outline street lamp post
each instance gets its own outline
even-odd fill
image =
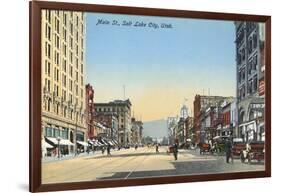
[[[77,116],[78,116],[76,112],[75,114],[75,154],[74,154],[76,157],[77,153]]]
[[[60,142],[61,138],[59,137],[57,137],[58,145],[58,158],[60,158]]]

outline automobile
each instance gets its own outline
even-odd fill
[[[205,154],[207,152],[213,154],[213,152],[211,148],[211,145],[207,143],[200,143],[199,145],[200,151],[200,155],[203,154]]]
[[[254,160],[257,160],[259,162],[263,160],[264,160],[264,142],[262,141],[258,142],[251,142],[247,144],[246,145],[245,149],[241,152],[241,162],[243,163],[247,160],[249,164]]]
[[[233,158],[240,158],[242,151],[246,148],[246,144],[247,143],[243,142],[242,138],[234,138],[233,141],[232,152]]]
[[[168,152],[171,153],[175,152],[174,151],[174,146],[169,146],[168,148]]]

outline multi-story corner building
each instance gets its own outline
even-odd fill
[[[237,132],[239,137],[243,138],[245,141],[260,140],[264,138],[264,76],[265,65],[264,60],[264,32],[265,34],[264,24],[255,22],[235,22],[236,38],[236,63],[237,81],[236,88],[237,98],[238,120],[239,127]]]
[[[79,149],[86,145],[87,135],[87,130],[85,110],[86,110],[85,99],[85,86],[84,82],[85,78],[85,30],[86,20],[83,12],[56,11],[46,10],[42,10],[41,23],[42,37],[41,35],[42,63],[42,91],[42,133],[45,138],[49,142],[55,147],[60,147],[61,154],[67,154],[75,152],[77,145]]]
[[[94,117],[93,117],[95,121],[101,124],[107,128],[109,129],[105,130],[105,133],[99,132],[97,133],[96,137],[100,137],[101,136],[105,137],[109,140],[113,140],[117,141],[118,139],[118,117],[116,113],[112,112],[97,112],[99,113],[95,113]]]
[[[224,101],[232,101],[233,99],[233,97],[217,96],[210,96],[200,95],[196,95],[194,99],[193,106],[194,104],[194,129],[195,135],[194,137],[195,143],[199,143],[201,139],[202,140],[205,139],[204,129],[206,127],[205,116],[206,110],[210,107],[217,107]],[[202,139],[202,134],[204,135]]]
[[[87,84],[86,87],[86,119],[88,131],[88,136],[90,140],[94,139],[97,135],[96,131],[96,127],[94,125],[94,94],[94,90],[92,86],[93,85]]]
[[[132,117],[131,122],[131,143],[136,145],[140,145],[142,143],[143,123],[144,122],[136,120],[134,117]]]
[[[117,114],[118,120],[118,143],[121,145],[128,145],[130,144],[131,128],[131,103],[129,99],[125,100],[115,100],[111,102],[107,103],[95,103],[95,112],[98,114],[104,112],[112,112]]]

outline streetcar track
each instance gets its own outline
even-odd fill
[[[61,173],[57,173],[49,177],[44,179],[43,181],[48,181],[50,179],[54,178],[59,177],[64,174],[67,173],[69,175],[73,174],[77,174],[77,171],[82,170],[78,175],[75,175],[75,177],[77,177],[86,174],[84,173],[89,173],[93,171],[83,171],[84,169],[89,167],[89,166],[93,164],[92,162],[77,168],[75,170],[65,171]],[[116,157],[116,159],[114,160],[109,160],[105,162],[98,166],[99,167],[94,169],[96,169],[100,168],[106,165],[111,163],[112,162],[116,162],[120,160],[124,159],[124,157]],[[135,156],[131,158],[113,168],[114,169],[132,160],[137,158],[137,156]],[[73,177],[64,179],[65,181],[70,179],[73,178]],[[121,155],[127,152],[123,152],[119,154],[116,155]],[[104,156],[99,156],[102,158],[107,158]],[[145,150],[144,152],[146,152]],[[81,159],[83,159],[82,157]],[[51,183],[50,181],[49,183]],[[109,159],[109,156],[108,157]]]
[[[76,170],[80,170],[86,168],[94,163],[91,162],[87,164],[80,167],[77,167],[75,171],[74,170],[66,171],[68,174],[72,174],[76,172],[78,171]],[[59,173],[57,173],[47,178],[44,179],[49,179],[54,177],[59,176],[64,173],[57,174]],[[112,160],[108,160],[110,161],[106,162],[103,164],[101,166],[106,164],[110,162]],[[99,157],[104,158],[106,157],[102,155]],[[74,161],[72,160],[65,160],[68,161]],[[81,160],[86,158],[80,158]]]
[[[129,172],[129,174],[123,179],[128,179],[128,178],[139,166],[139,164],[133,169],[133,170]],[[140,163],[144,161],[144,160],[148,158],[147,156],[143,156],[144,158],[138,163]]]

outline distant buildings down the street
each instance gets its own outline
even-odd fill
[[[236,38],[235,42],[236,48],[236,96],[209,96],[197,94],[194,99],[193,106],[194,112],[193,117],[187,116],[182,116],[186,114],[181,112],[179,117],[169,117],[167,122],[170,144],[176,141],[180,144],[195,143],[193,144],[204,143],[212,143],[217,140],[221,140],[227,138],[238,138],[245,142],[258,141],[264,141],[265,137],[264,118],[264,109],[265,105],[264,100],[265,89],[264,78],[265,65],[264,56],[264,45],[265,35],[264,24],[255,22],[235,22],[235,26]]]
[[[234,101],[234,97],[215,96],[197,95],[196,95],[193,102],[194,106],[194,137],[193,139],[195,143],[202,143],[215,140],[213,139],[215,138],[219,138],[224,137],[225,132],[221,132],[221,128],[223,119],[222,109],[223,111],[224,106]],[[228,133],[232,132],[230,126],[230,125],[224,130]],[[232,109],[233,112],[236,109]]]

